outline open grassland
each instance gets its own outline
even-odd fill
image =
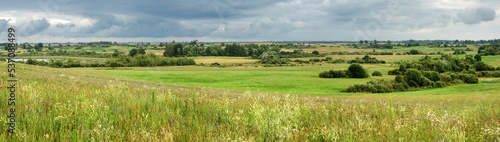
[[[313,66],[281,67],[258,68],[252,67],[223,68],[191,66],[175,67],[134,68],[118,68],[114,70],[102,68],[76,68],[71,70],[76,70],[88,72],[128,78],[172,84],[192,86],[211,87],[243,91],[250,91],[262,93],[296,94],[301,95],[352,95],[352,94],[340,92],[353,84],[363,84],[368,81],[379,79],[394,79],[394,76],[387,75],[387,71],[398,67],[397,66],[391,67],[391,64],[375,64],[371,65],[369,64],[363,65],[370,75],[374,71],[380,71],[385,76],[381,77],[374,77],[363,79],[352,79],[340,78],[334,79],[318,78],[319,72],[330,70],[344,70],[348,68],[349,64],[328,64],[320,66],[317,65]],[[500,94],[500,88],[497,87],[498,83],[482,82],[488,78],[482,78],[480,84],[463,85],[459,85],[436,89],[416,91],[392,93],[396,95],[445,95],[449,94],[460,95],[476,94],[481,93]]]
[[[463,94],[462,90],[451,90],[445,95],[429,95],[424,92],[417,94],[385,94],[381,95],[363,94],[323,96],[305,96],[259,93],[251,91],[233,91],[210,88],[190,87],[143,81],[82,72],[65,69],[56,69],[34,66],[18,65],[18,93],[16,97],[17,123],[17,133],[11,137],[7,133],[7,118],[8,110],[6,94],[0,95],[0,141],[210,141],[371,141],[500,141],[500,96],[496,87],[489,90],[466,90],[475,93]],[[484,79],[478,86],[499,86],[499,79]],[[2,78],[0,82],[1,89],[5,90],[7,73],[5,68],[0,71]],[[8,66],[4,62],[0,66]]]
[[[256,90],[266,92],[270,92],[315,95],[346,94],[339,91],[353,84],[364,83],[368,81],[383,78],[394,78],[390,76],[380,77],[376,77],[365,79],[329,79],[319,78],[319,72],[335,69],[336,70],[344,70],[348,68],[349,64],[329,64],[331,65],[315,66],[285,67],[275,67],[269,68],[249,66],[245,67],[229,68],[203,67],[195,66],[169,67],[135,68],[118,68],[114,70],[110,69],[94,68],[76,68],[71,70],[80,70],[88,72],[96,73],[129,78],[173,84],[193,86],[214,87],[228,89],[234,89],[242,91]],[[396,68],[388,65],[366,65],[364,66],[370,73],[374,71],[380,71],[387,76],[388,70]]]

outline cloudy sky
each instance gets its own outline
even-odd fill
[[[333,41],[386,40],[431,39],[471,39],[475,40],[500,38],[500,1],[495,0],[322,0],[0,0],[0,27],[4,36],[7,27],[16,27],[19,42],[64,42],[97,41],[137,42],[144,41],[153,42],[188,41],[196,39],[208,42],[217,41]]]

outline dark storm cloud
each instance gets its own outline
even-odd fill
[[[17,0],[15,1],[0,1],[1,19],[16,18],[11,21],[0,21],[0,26],[14,24],[23,29],[26,36],[34,35],[55,37],[84,38],[92,37],[101,38],[105,37],[124,38],[149,37],[155,38],[174,37],[205,37],[232,39],[296,40],[353,40],[360,32],[366,34],[366,38],[371,39],[383,37],[390,38],[392,34],[402,32],[409,33],[405,38],[415,36],[409,32],[428,31],[434,32],[438,29],[457,26],[449,26],[461,21],[466,26],[495,20],[496,14],[494,9],[484,7],[499,7],[500,3],[492,0],[475,1],[465,0],[450,1],[446,0],[379,0],[375,1],[365,0],[243,0],[91,0],[82,1],[74,0]],[[392,37],[403,38],[399,34]],[[479,7],[462,10],[466,7]],[[481,32],[492,32],[490,31],[477,31]]]
[[[29,22],[25,23],[23,23],[18,31],[19,31],[18,34],[22,36],[29,36],[37,34],[47,29],[50,25],[47,20],[46,18],[42,18],[44,19],[34,20],[30,20]]]
[[[463,11],[458,13],[457,16],[460,21],[466,24],[473,25],[473,24],[477,24],[481,22],[493,21],[495,19],[496,15],[496,13],[494,9],[484,7],[480,7],[478,8],[468,8]]]
[[[5,19],[0,19],[0,29],[7,29],[8,24],[9,20]]]

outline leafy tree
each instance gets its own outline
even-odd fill
[[[415,69],[408,69],[405,73],[405,79],[411,87],[418,87],[418,83],[419,85],[422,77],[421,72]]]
[[[369,77],[365,69],[359,64],[352,64],[348,69],[349,72],[351,76],[349,77],[354,78],[367,78]]]
[[[116,58],[117,57],[120,55],[119,51],[115,49],[113,54],[111,55]]]
[[[482,60],[481,55],[477,54],[474,56],[474,59],[478,60],[476,61],[481,61]]]
[[[382,76],[381,72],[377,71],[374,71],[372,74],[372,76]]]
[[[406,70],[407,70],[405,65],[401,64],[399,68],[399,71],[402,72],[406,72]]]
[[[145,55],[146,54],[145,49],[141,48],[138,50],[138,54]]]
[[[133,49],[129,51],[129,56],[134,57],[137,53],[138,55],[138,50],[137,49]]]
[[[110,68],[111,66],[114,70],[116,67],[119,67],[119,64],[115,61],[114,61],[110,63]]]
[[[319,55],[319,52],[317,51],[313,51],[312,54],[317,55]]]
[[[175,50],[173,45],[175,44],[166,44],[166,47],[164,53],[163,52],[164,57],[171,57],[175,56],[174,52]]]

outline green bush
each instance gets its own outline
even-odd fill
[[[388,74],[391,75],[400,75],[400,70],[399,69],[396,69],[388,71]]]
[[[441,76],[438,72],[434,71],[426,71],[423,73],[424,77],[425,77],[431,80],[432,81],[441,81]]]
[[[479,61],[479,62],[474,63],[474,67],[476,71],[486,71],[491,70],[492,67],[488,65],[483,62]]]
[[[460,76],[459,74],[459,79],[463,81],[464,83],[471,84],[477,84],[479,81],[477,76],[476,75],[468,74],[461,74]]]
[[[436,84],[435,87],[437,88],[441,88],[446,87],[446,84],[442,81],[436,81],[435,84]]]
[[[367,78],[369,77],[368,74],[367,74],[365,69],[359,64],[352,64],[348,69],[351,78]]]
[[[381,72],[377,71],[374,71],[372,74],[372,76],[382,76]]]
[[[395,81],[398,83],[403,83],[404,82],[404,78],[400,75],[398,75],[395,77]]]
[[[453,80],[450,75],[444,74],[439,75],[441,76],[443,82],[452,82]]]
[[[421,72],[415,69],[410,69],[405,72],[405,77],[404,75],[406,82],[412,87],[418,87],[420,83],[422,77]]]
[[[459,79],[455,79],[455,81],[454,79],[452,83],[455,84],[464,84],[464,82],[463,81]]]
[[[326,71],[319,74],[320,77],[323,78],[349,78],[349,72],[346,70],[329,70],[331,71]]]
[[[431,80],[425,77],[421,77],[420,86],[423,87],[433,88],[435,84],[435,82],[431,81]]]
[[[500,71],[492,72],[486,71],[484,71],[480,73],[479,76],[482,77],[493,77],[500,78]]]

